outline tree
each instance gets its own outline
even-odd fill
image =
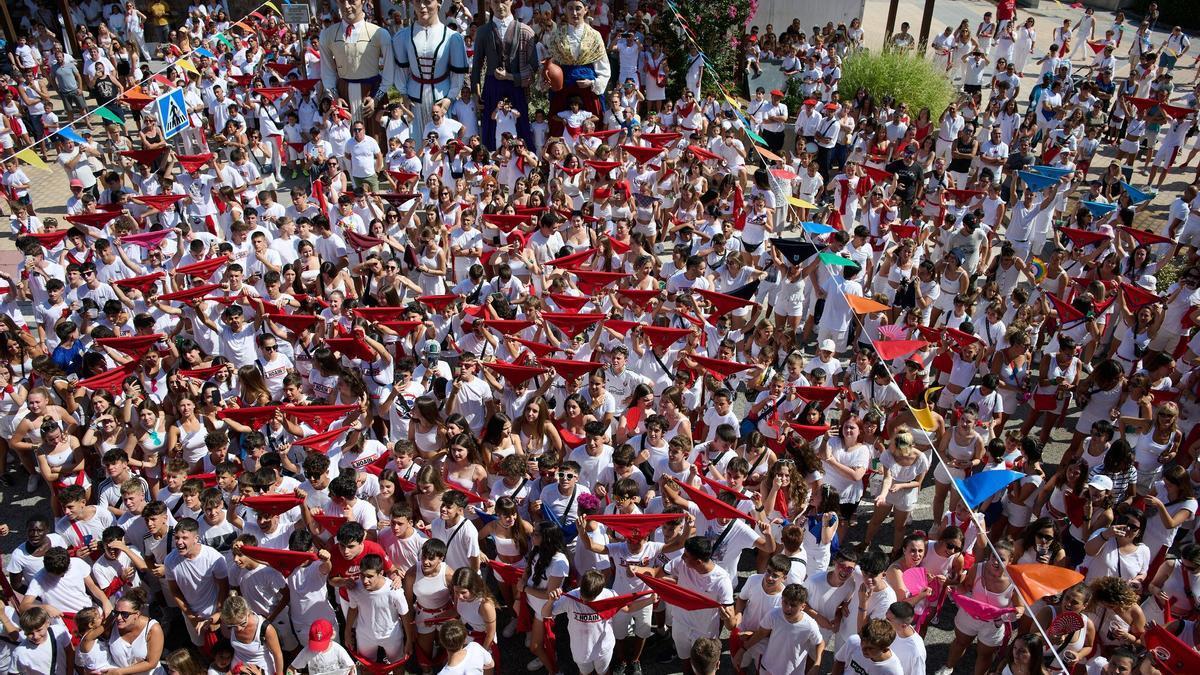
[[[670,67],[667,90],[668,99],[678,98],[682,93],[685,83],[684,77],[691,59],[687,49],[695,43],[701,47],[706,59],[706,71],[701,81],[703,93],[720,93],[718,81],[732,93],[737,91],[744,51],[744,37],[757,10],[758,0],[665,0],[666,4],[652,29],[653,36],[663,46]]]

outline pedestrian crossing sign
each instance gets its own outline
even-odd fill
[[[189,119],[187,113],[182,89],[177,88],[157,98],[155,102],[164,139],[170,139],[189,126]]]

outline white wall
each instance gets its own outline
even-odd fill
[[[806,33],[814,26],[823,26],[828,22],[849,24],[851,19],[863,17],[866,0],[759,0],[758,11],[752,24],[763,29],[767,23],[772,23],[776,32],[782,31],[795,18],[800,18],[803,29]]]

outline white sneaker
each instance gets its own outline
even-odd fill
[[[935,675],[952,675],[953,669],[947,666],[943,666],[936,671]]]
[[[515,619],[510,619],[503,628],[502,633],[503,638],[510,638],[514,636],[516,632],[516,623]]]
[[[540,670],[544,667],[540,659],[535,657],[526,666],[526,671],[534,672]]]

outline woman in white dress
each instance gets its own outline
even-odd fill
[[[1037,36],[1034,26],[1035,22],[1034,18],[1030,17],[1026,21],[1023,26],[1016,31],[1014,53],[1012,61],[1014,64],[1016,73],[1020,76],[1024,74],[1024,68],[1029,58],[1036,46],[1036,40]]]
[[[561,595],[563,585],[571,570],[562,529],[554,523],[542,521],[534,532],[532,538],[532,547],[526,558],[526,566],[518,585],[524,587],[525,596],[533,617],[541,617],[546,604]],[[551,662],[545,651],[544,643],[545,629],[543,622],[534,620],[530,633],[530,649],[536,658],[529,663],[529,670],[536,670],[543,664]]]
[[[113,675],[165,675],[166,671],[160,662],[162,656],[164,639],[163,630],[159,623],[145,614],[147,604],[146,591],[139,586],[126,590],[115,605],[113,614],[114,622],[109,638],[109,661],[115,668],[103,672]]]

